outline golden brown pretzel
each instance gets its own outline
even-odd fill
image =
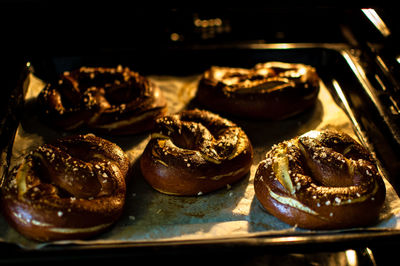
[[[369,152],[347,134],[330,130],[323,131],[311,131],[299,137],[275,145],[267,154],[265,159],[259,165],[255,175],[254,185],[256,196],[267,211],[288,224],[310,229],[334,229],[366,226],[376,222],[385,198],[385,185]]]
[[[269,62],[267,63],[260,63],[251,69],[223,67],[214,66],[205,72],[199,83],[196,98],[199,103],[206,107],[219,112],[245,117],[278,120],[290,117],[303,111],[311,107],[315,104],[319,90],[319,78],[314,67],[302,64],[294,64],[278,62]]]
[[[177,114],[166,116],[157,120],[155,130],[141,158],[141,170],[145,178],[152,187],[163,193],[175,195],[201,195],[229,185],[244,177],[249,171],[252,161],[253,153],[251,143],[242,129],[233,123],[210,112],[197,110],[183,111]]]
[[[2,189],[2,201],[3,213],[11,225],[22,234],[29,238],[41,241],[84,238],[94,235],[110,227],[119,217],[122,212],[125,200],[126,188],[125,180],[129,169],[129,162],[123,150],[115,144],[101,138],[89,134],[69,137],[57,141],[53,144],[45,144],[32,151],[18,168],[8,176]]]
[[[159,88],[144,77],[126,67],[117,66],[117,68],[85,67],[69,72],[64,72],[57,84],[48,84],[39,95],[40,108],[43,110],[44,118],[54,125],[66,130],[72,130],[85,125],[98,132],[117,135],[134,134],[151,129],[154,125],[154,119],[166,113],[166,103]]]

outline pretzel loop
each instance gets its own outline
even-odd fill
[[[107,228],[118,218],[122,211],[125,199],[125,181],[129,168],[129,162],[124,152],[115,144],[90,134],[74,136],[62,139],[53,144],[45,144],[32,151],[15,171],[7,179],[3,191],[3,207],[7,218],[16,229],[28,237],[38,240],[51,240],[87,237]]]
[[[265,160],[259,164],[254,180],[256,196],[264,207],[271,213],[287,223],[301,227],[315,229],[322,228],[327,229],[351,227],[368,225],[376,221],[385,198],[385,187],[376,165],[367,150],[346,134],[327,130],[322,132],[316,131],[311,131],[299,137],[275,145],[267,154]]]
[[[194,195],[215,190],[239,179],[247,173],[251,164],[252,156],[251,144],[243,131],[233,123],[207,111],[196,110],[184,111],[178,114],[166,116],[158,120],[154,132],[141,160],[142,172],[151,185],[158,190],[168,194],[185,195]]]
[[[163,115],[166,111],[166,103],[159,88],[144,77],[126,67],[118,66],[117,68],[85,67],[69,72],[65,72],[60,78],[57,84],[48,84],[42,91],[39,96],[40,108],[43,108],[44,118],[53,124],[67,130],[72,130],[84,126],[102,132],[119,135],[120,134],[131,134],[150,129],[154,124],[154,119]]]
[[[252,69],[241,68],[213,66],[204,73],[199,83],[196,98],[200,104],[206,107],[219,112],[232,114],[237,116],[277,120],[284,119],[297,114],[315,105],[319,90],[319,78],[314,67],[302,64],[277,62],[258,63]]]

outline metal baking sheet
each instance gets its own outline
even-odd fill
[[[264,237],[277,240],[283,246],[287,241],[282,236],[301,236],[318,241],[318,237],[329,235],[338,240],[350,232],[387,232],[396,233],[400,226],[400,199],[390,183],[386,180],[387,197],[379,219],[379,223],[368,228],[359,228],[331,231],[320,231],[306,230],[290,226],[284,223],[262,210],[254,194],[253,185],[254,174],[259,162],[264,159],[265,153],[275,144],[314,129],[335,128],[341,130],[360,140],[363,144],[368,146],[368,139],[360,130],[350,108],[346,104],[346,98],[340,94],[344,85],[335,79],[333,82],[337,95],[341,102],[340,107],[325,83],[322,79],[320,93],[315,107],[298,116],[282,121],[256,121],[227,117],[242,127],[248,135],[254,147],[254,161],[249,174],[242,180],[228,188],[205,195],[192,197],[183,197],[164,195],[152,189],[143,179],[138,166],[138,161],[149,139],[149,133],[123,137],[114,137],[102,136],[120,145],[128,155],[134,171],[127,185],[127,195],[125,209],[121,218],[110,230],[91,239],[40,243],[26,239],[7,225],[4,219],[0,216],[0,238],[2,242],[17,245],[24,249],[45,249],[51,247],[75,247],[112,245],[116,248],[120,245],[156,245],[202,241],[217,243],[222,240],[233,241],[246,238]],[[55,130],[42,123],[38,118],[35,111],[35,98],[46,83],[31,72],[24,81],[25,101],[24,110],[12,146],[10,169],[20,161],[25,154],[39,145],[71,133]],[[192,102],[201,72],[197,70],[187,75],[165,75],[161,73],[146,76],[161,88],[169,104],[169,114],[188,108],[196,107]],[[327,59],[315,58],[307,59],[307,50],[296,50],[295,56],[290,52],[280,51],[285,55],[283,61],[291,62],[291,55],[294,61],[308,63]],[[58,71],[67,70],[75,60],[67,60],[70,64],[58,65]],[[268,54],[272,50],[256,49],[258,53],[262,52]],[[251,62],[245,62],[242,66],[249,67]],[[344,50],[340,53],[334,49],[341,57]],[[261,59],[253,58],[252,61],[256,61]]]

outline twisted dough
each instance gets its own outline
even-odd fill
[[[44,241],[66,239],[85,238],[96,234],[112,225],[119,217],[124,206],[126,190],[125,179],[129,169],[129,162],[124,152],[115,144],[90,134],[69,137],[59,140],[53,144],[47,144],[40,146],[29,154],[22,163],[6,180],[2,190],[2,204],[5,217],[16,230],[27,237],[37,240]]]
[[[261,119],[268,119],[277,120],[284,119],[299,113],[311,107],[315,104],[319,90],[319,78],[314,67],[308,65],[277,62],[269,62],[267,63],[260,63],[251,69],[223,67],[214,66],[205,72],[199,83],[196,98],[200,104],[213,110],[223,113],[232,114],[237,116]]]
[[[333,229],[366,226],[376,222],[385,198],[385,185],[369,152],[347,134],[330,130],[323,131],[311,131],[299,137],[275,145],[267,154],[265,160],[260,163],[255,175],[254,185],[256,196],[266,210],[286,223],[304,228],[315,229]]]
[[[166,113],[166,102],[159,88],[144,77],[126,67],[117,66],[117,68],[85,67],[69,72],[64,72],[57,84],[48,84],[39,95],[38,99],[45,119],[51,124],[66,130],[72,130],[84,126],[102,133],[118,135],[134,134],[151,129],[154,125],[154,120]]]
[[[178,114],[166,116],[157,120],[157,124],[149,142],[143,154],[140,162],[143,175],[150,185],[157,190],[163,193],[175,195],[201,195],[229,185],[244,177],[249,170],[252,162],[253,153],[251,143],[242,129],[233,123],[210,112],[197,110],[184,111]]]

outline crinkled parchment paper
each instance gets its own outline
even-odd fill
[[[262,210],[254,194],[253,185],[254,174],[258,164],[273,144],[289,139],[313,129],[334,128],[339,129],[355,137],[352,125],[345,113],[336,104],[326,87],[322,83],[318,101],[314,108],[293,118],[283,121],[250,121],[227,117],[241,126],[250,138],[254,148],[254,161],[249,174],[242,180],[228,188],[205,195],[193,197],[181,197],[164,195],[152,189],[143,179],[138,166],[138,160],[149,139],[149,133],[126,137],[105,137],[121,146],[129,156],[134,172],[128,183],[126,206],[121,219],[109,230],[93,239],[81,241],[63,241],[51,244],[92,244],[137,242],[135,243],[158,242],[176,240],[194,240],[238,237],[261,233],[273,234],[316,233],[289,226]],[[35,114],[34,101],[38,93],[45,84],[31,74],[25,84],[27,90],[25,115],[18,129],[13,148],[12,162],[15,164],[28,152],[41,144],[66,135],[65,132],[55,130],[41,123]],[[166,76],[150,76],[149,78],[161,88],[169,103],[169,112],[173,113],[191,106],[190,101],[194,96],[199,76],[178,77]],[[390,184],[386,181],[387,196],[379,224],[373,226],[379,228],[400,228],[400,199]],[[9,227],[2,217],[0,217],[0,237],[2,241],[15,243],[25,248],[42,248],[50,243],[39,243],[28,240]]]

